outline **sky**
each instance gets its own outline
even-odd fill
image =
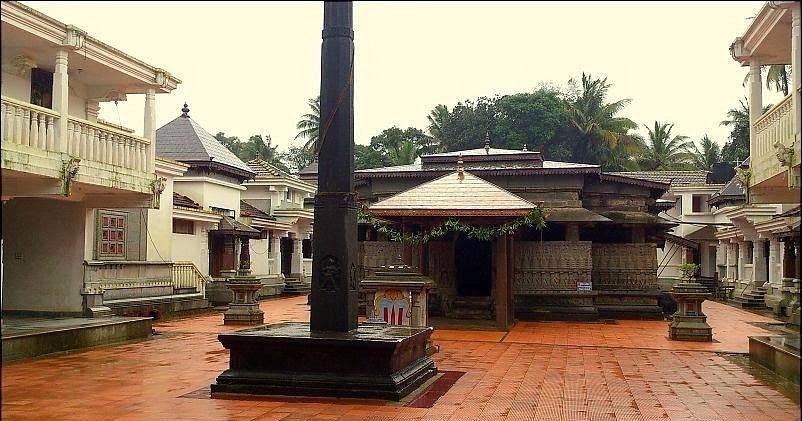
[[[728,47],[744,31],[764,2],[564,2],[445,2],[354,2],[355,52],[355,141],[364,145],[384,129],[394,126],[426,129],[428,112],[438,103],[452,108],[457,102],[481,97],[534,91],[542,82],[563,87],[570,77],[579,78],[582,72],[607,77],[612,84],[610,99],[632,98],[624,114],[643,126],[658,120],[675,124],[672,134],[683,134],[697,141],[704,133],[723,145],[730,130],[718,124],[747,92],[742,83],[747,70],[731,58]],[[93,36],[156,67],[162,67],[183,81],[173,93],[157,95],[156,119],[158,128],[178,116],[185,100],[189,105],[191,117],[213,135],[221,131],[244,140],[254,134],[270,135],[275,145],[297,144],[295,123],[308,109],[307,100],[319,94],[322,2],[52,2],[24,1],[28,5],[67,24],[78,26]],[[127,102],[101,104],[101,118],[142,132],[144,95],[129,95]],[[775,103],[782,95],[764,91],[764,104]]]

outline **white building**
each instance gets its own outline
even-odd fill
[[[150,227],[154,231],[169,233],[170,259],[185,270],[221,281],[244,266],[263,281],[262,296],[281,294],[286,289],[290,292],[307,292],[311,275],[311,233],[312,211],[303,208],[304,199],[314,194],[314,187],[280,171],[260,158],[245,164],[189,116],[189,110],[185,104],[181,115],[157,130],[157,155],[186,165],[186,170],[181,176],[173,178],[172,213],[169,224]],[[219,302],[219,294],[229,294],[217,283],[209,298],[214,302]]]
[[[155,114],[156,94],[171,92],[181,82],[166,71],[130,56],[89,35],[85,31],[58,21],[19,3],[3,1],[2,6],[2,106],[0,110],[2,133],[3,277],[3,311],[73,315],[109,313],[108,305],[147,296],[168,296],[183,292],[172,283],[170,265],[155,263],[154,251],[148,245],[147,219],[155,215],[165,178],[180,174],[184,167],[155,159]],[[101,102],[126,100],[128,94],[144,94],[144,132],[140,134],[102,120],[99,115]]]
[[[716,250],[717,242],[714,235],[715,230],[713,225],[715,218],[708,204],[708,199],[724,186],[710,181],[710,173],[706,171],[632,171],[612,173],[619,175],[663,183],[669,183],[671,186],[657,203],[663,212],[659,216],[678,225],[666,234],[664,246],[657,249],[658,279],[662,289],[668,290],[683,277],[679,266],[686,263],[694,263],[700,266],[699,275],[704,278],[714,278],[716,270]]]
[[[802,60],[802,38],[800,26],[800,3],[796,1],[768,1],[758,12],[745,32],[729,46],[733,58],[744,66],[749,66],[749,81],[750,157],[737,176],[744,189],[745,204],[729,209],[721,208],[718,212],[731,221],[735,227],[717,232],[716,236],[720,239],[719,258],[727,268],[727,278],[742,291],[739,301],[746,305],[768,305],[791,316],[791,320],[799,323],[800,242],[799,237],[800,165],[802,139],[800,135],[800,95]],[[769,65],[791,65],[789,94],[763,114],[763,69]]]

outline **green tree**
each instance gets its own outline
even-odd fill
[[[772,89],[778,92],[783,92],[783,95],[787,96],[789,92],[789,81],[790,73],[792,69],[790,65],[776,64],[774,65],[762,66],[762,69],[765,70],[766,80],[766,85],[767,89]],[[743,82],[744,87],[749,81],[750,77],[750,73],[747,72]]]
[[[442,134],[443,126],[447,124],[450,117],[450,113],[447,106],[439,104],[428,114],[427,119],[429,124],[427,128],[430,136],[432,137],[435,143],[439,146],[444,144]]]
[[[433,148],[432,138],[419,129],[411,127],[403,130],[395,126],[384,130],[378,135],[372,137],[369,146],[379,154],[387,165],[401,165],[413,163],[417,157],[423,154],[430,153]]]
[[[284,164],[287,167],[292,171],[289,172],[296,172],[301,170],[310,164],[314,160],[312,158],[303,146],[289,145],[286,151],[279,154],[279,158]]]
[[[719,123],[723,126],[730,127],[731,131],[728,140],[722,148],[722,159],[727,162],[735,163],[739,163],[745,160],[749,155],[749,138],[750,132],[748,99],[744,98],[739,100],[739,106],[730,109],[727,113],[727,118]]]
[[[388,165],[386,158],[378,151],[369,145],[355,144],[355,169],[357,170],[375,168],[386,166]]]
[[[528,150],[542,152],[547,159],[560,160],[570,159],[573,139],[562,135],[561,129],[568,124],[568,119],[563,111],[560,91],[548,88],[540,88],[531,93],[521,93],[503,96],[496,101],[498,112],[495,126],[492,131],[494,140],[493,146],[501,148],[516,149],[522,149],[525,145]]]
[[[699,144],[694,143],[691,151],[693,163],[699,170],[710,171],[714,163],[721,162],[721,149],[718,144],[709,138],[706,133],[702,138]]]
[[[258,157],[284,171],[289,172],[289,168],[281,161],[278,151],[278,146],[271,146],[271,138],[268,134],[264,137],[261,135],[254,135],[250,136],[247,142],[241,142],[237,136],[227,136],[222,132],[218,132],[214,137],[222,144],[244,162],[247,162]]]
[[[676,135],[672,136],[673,124],[665,123],[661,123],[655,120],[653,128],[646,127],[648,132],[648,137],[640,161],[641,169],[650,171],[663,170],[679,170],[688,168],[691,157],[688,151],[692,146],[692,142],[688,141],[688,136]]]
[[[619,143],[626,144],[628,149],[636,145],[628,132],[638,127],[630,118],[618,116],[632,100],[624,99],[612,102],[607,102],[608,91],[612,84],[607,82],[607,78],[594,78],[589,74],[582,73],[580,87],[574,79],[569,80],[569,87],[570,91],[566,98],[565,107],[569,125],[573,127],[577,141],[572,152],[572,159],[577,162],[601,164],[605,168],[612,152]]]
[[[319,146],[320,126],[320,96],[308,100],[308,104],[310,108],[310,112],[302,115],[300,119],[296,124],[296,129],[299,130],[294,139],[306,139],[303,149],[312,157],[317,156]]]
[[[498,109],[495,98],[481,97],[475,101],[469,100],[458,103],[450,112],[448,118],[443,120],[438,134],[442,151],[452,151],[479,148],[483,147],[486,136],[490,136],[492,145],[494,145],[496,120],[498,116]]]

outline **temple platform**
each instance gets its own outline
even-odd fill
[[[2,338],[2,363],[17,361],[54,353],[77,350],[150,337],[152,330],[152,317],[115,317],[93,318],[65,317],[55,318],[31,317],[12,315],[3,315],[1,332]]]
[[[800,335],[765,336],[749,336],[749,353],[750,359],[770,369],[779,375],[788,379],[799,385],[800,381]]]
[[[381,325],[361,324],[352,332],[311,332],[308,323],[288,322],[221,334],[218,338],[225,348],[230,349],[230,367],[216,378],[216,383],[211,385],[212,397],[222,394],[249,394],[348,397],[400,400],[437,373],[434,362],[426,352],[427,342],[434,330],[429,327],[421,328]]]

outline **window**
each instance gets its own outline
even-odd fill
[[[706,201],[707,197],[706,195],[692,195],[692,212],[696,213],[707,212],[708,210]]]
[[[178,234],[187,234],[194,235],[194,221],[181,219],[173,219],[173,228],[172,232]]]
[[[32,104],[47,108],[52,108],[53,73],[39,68],[33,68],[31,71],[31,94],[30,102]]]
[[[292,200],[292,194],[289,188],[288,188],[285,193],[285,200],[291,202]]]
[[[125,243],[127,235],[127,214],[121,212],[99,211],[100,235],[98,255],[101,258],[125,259],[126,255],[126,250]]]
[[[312,258],[312,248],[311,239],[303,239],[302,242],[302,257],[305,258]]]

